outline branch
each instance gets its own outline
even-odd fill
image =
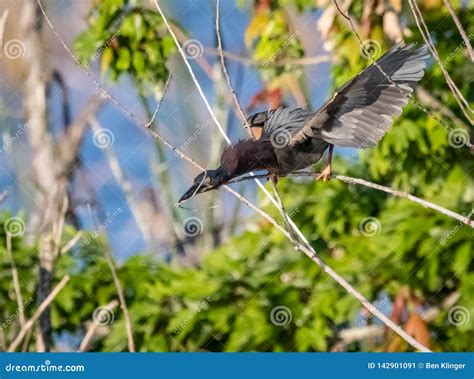
[[[450,1],[451,0],[444,0],[444,2],[456,25],[465,44],[470,56],[472,62],[474,62],[474,54],[472,46],[468,37],[461,23],[454,10]]]
[[[366,54],[370,59],[371,63],[375,65],[388,81],[393,84],[396,88],[400,89],[399,85],[392,80],[382,69],[375,59],[374,59],[370,53],[366,51],[366,48],[358,32],[357,31],[353,20],[341,10],[338,4],[337,0],[333,0],[334,3],[340,15],[348,21],[351,29],[353,33],[356,37],[359,42],[360,47],[366,52]],[[411,101],[423,112],[427,115],[435,120],[449,131],[454,129],[441,120],[432,112],[422,105],[411,96]],[[473,145],[467,141],[466,146],[472,149]]]
[[[334,178],[350,184],[356,184],[361,185],[379,190],[390,194],[394,196],[405,198],[411,201],[421,205],[426,208],[432,209],[447,216],[455,219],[473,228],[474,228],[474,221],[470,220],[470,216],[463,216],[455,212],[449,210],[438,205],[422,199],[402,191],[392,189],[391,187],[384,186],[367,181],[363,179],[349,177],[341,175],[334,175]]]
[[[291,241],[297,250],[302,252],[306,255],[326,273],[345,289],[348,293],[358,300],[367,310],[382,321],[385,325],[391,329],[413,347],[418,350],[425,352],[429,352],[430,350],[421,344],[385,315],[372,304],[359,292],[355,289],[342,277],[327,265],[326,265],[322,259],[318,257],[314,249],[308,244],[303,245],[302,243],[294,240],[289,232],[287,231],[265,212],[243,197],[228,186],[224,186],[228,191],[238,198],[248,206],[254,210],[271,223]]]
[[[165,25],[173,39],[178,50],[183,59],[183,60],[200,95],[203,100],[208,111],[223,137],[228,144],[232,144],[229,138],[226,134],[220,123],[217,119],[197,79],[186,55],[175,33],[171,27],[159,4],[157,0],[153,0],[157,9],[161,16]]]
[[[330,276],[359,301],[366,309],[377,317],[415,348],[422,351],[430,351],[409,335],[401,328],[388,318],[367,300],[363,295],[358,292],[343,278],[336,273],[319,258],[314,250],[309,244],[305,236],[295,227],[298,235],[307,245],[294,241],[295,246],[317,264],[326,273]],[[87,75],[118,108],[126,115],[138,124],[143,126],[155,138],[159,140],[174,152],[182,159],[187,161],[200,170],[205,170],[198,163],[168,142],[163,136],[150,128],[146,128],[146,124],[140,121],[112,96],[105,89],[80,63],[60,36],[46,14],[41,4],[40,0],[37,0],[40,5],[42,13],[53,32],[66,50],[79,67],[83,68]],[[265,212],[228,186],[226,185],[222,187],[236,197],[242,202],[248,206],[270,222],[279,230],[291,241],[293,242],[290,234],[270,216]],[[157,7],[159,7],[156,1],[154,0]],[[271,197],[275,203],[277,202]]]
[[[60,152],[62,169],[61,171],[67,173],[70,171],[71,167],[75,160],[78,151],[81,145],[80,142],[88,125],[88,122],[91,117],[95,115],[104,103],[104,99],[100,97],[96,96],[88,101],[87,105],[83,108],[82,112],[74,123],[74,124],[67,128],[64,134],[58,140],[57,145]]]
[[[276,67],[280,67],[288,65],[316,65],[327,62],[331,62],[331,57],[327,55],[305,57],[292,59],[288,58],[275,61],[270,63],[256,60],[250,57],[240,55],[226,50],[222,50],[222,54],[226,58],[248,65],[252,65],[258,67],[266,67],[271,66]],[[204,51],[209,54],[220,56],[220,52],[214,48],[205,47]]]
[[[465,99],[460,91],[450,76],[443,64],[441,60],[434,44],[429,33],[429,31],[425,23],[421,12],[419,8],[416,0],[408,0],[417,25],[419,30],[433,57],[440,67],[442,71],[446,81],[454,96],[465,116],[473,126],[474,122],[469,115],[468,111],[473,112],[468,103]]]
[[[90,346],[90,342],[97,330],[101,325],[99,323],[92,321],[79,347],[78,352],[84,352],[88,350]],[[117,300],[114,300],[104,306],[105,310],[112,311],[116,308],[118,304],[119,304]]]
[[[111,144],[104,144],[103,148],[107,162],[117,183],[121,188],[138,227],[145,241],[146,245],[150,248],[152,248],[154,240],[149,223],[147,221],[142,209],[139,205],[136,197],[133,192],[132,184],[125,175],[121,167],[118,159]],[[88,121],[94,134],[99,135],[103,129],[94,115],[91,115]]]
[[[15,294],[17,302],[20,325],[23,328],[25,324],[24,305],[20,286],[18,273],[12,251],[12,242],[10,233],[6,232],[6,248],[8,256],[10,263]]]
[[[125,328],[126,330],[128,345],[129,352],[135,352],[135,346],[133,336],[131,320],[125,298],[123,287],[119,278],[117,271],[116,265],[113,257],[108,247],[104,249],[104,255],[111,272],[113,279],[114,285],[116,289],[119,300],[120,306],[124,315]],[[97,220],[93,215],[89,204],[88,208],[89,212],[94,224],[95,230],[99,232],[99,226]]]
[[[156,108],[150,120],[146,125],[148,128],[153,124],[155,119],[162,104],[167,92],[172,77],[171,73],[170,73],[165,83],[162,95],[161,96]]]
[[[83,231],[78,231],[73,238],[62,247],[60,249],[60,255],[66,254],[69,250],[73,248],[81,238],[83,235]]]
[[[39,306],[32,317],[25,324],[21,329],[19,333],[8,348],[8,352],[14,352],[18,347],[21,343],[27,332],[31,329],[34,324],[45,310],[47,309],[54,299],[64,287],[70,279],[69,275],[65,275]]]
[[[457,220],[473,228],[474,228],[474,221],[470,219],[470,216],[464,216],[433,203],[402,191],[393,189],[393,188],[370,182],[366,180],[342,175],[333,174],[332,178],[351,184],[356,184],[388,193],[394,196],[404,198],[421,205],[426,208],[432,209],[447,216]],[[253,180],[256,178],[268,178],[268,174],[262,174],[254,176],[243,176],[230,181],[228,184],[236,183],[249,180]],[[317,177],[318,173],[300,171],[300,172],[291,173],[287,176],[295,177],[302,176]]]
[[[217,51],[219,55],[219,59],[222,70],[228,86],[231,92],[232,98],[240,116],[241,120],[244,124],[244,127],[253,139],[255,139],[254,134],[247,120],[247,117],[244,112],[240,104],[236,94],[235,90],[228,74],[223,53],[222,43],[220,31],[220,0],[216,0],[216,18],[215,22],[217,41],[218,42]]]

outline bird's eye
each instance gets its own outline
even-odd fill
[[[206,183],[209,184],[211,183],[212,179],[209,177],[208,176],[205,180]]]

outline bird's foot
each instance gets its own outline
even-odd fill
[[[277,184],[279,179],[279,175],[277,174],[270,174],[269,176],[269,180],[270,180],[275,184]]]
[[[330,165],[327,165],[322,171],[316,178],[316,180],[320,180],[321,179],[325,182],[330,180],[332,174],[332,170]]]

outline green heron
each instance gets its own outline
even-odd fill
[[[334,96],[315,113],[299,108],[282,107],[252,115],[248,119],[254,138],[243,140],[225,148],[221,157],[221,165],[217,169],[204,171],[194,179],[194,183],[178,202],[184,201],[197,194],[218,188],[232,179],[253,171],[266,170],[270,178],[276,182],[279,178],[297,170],[311,166],[320,160],[327,149],[328,151],[327,164],[318,177],[325,180],[331,177],[331,162],[334,145],[355,148],[367,148],[377,144],[392,124],[394,116],[399,116],[416,84],[423,77],[428,55],[426,46],[417,49],[414,45],[405,45],[397,44],[375,63],[370,65],[336,92]]]

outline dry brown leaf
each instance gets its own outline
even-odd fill
[[[430,342],[430,334],[426,324],[419,314],[412,314],[405,325],[405,331],[413,337],[419,342],[425,346],[429,348]]]

